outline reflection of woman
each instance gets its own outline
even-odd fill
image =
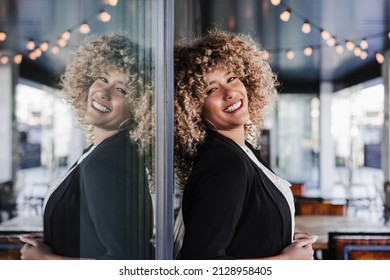
[[[292,196],[288,182],[278,177],[266,167],[257,150],[249,143],[261,129],[266,107],[273,101],[276,95],[275,85],[276,79],[267,62],[262,59],[261,52],[253,40],[247,36],[215,30],[187,45],[183,42],[178,43],[175,48],[175,160],[178,178],[185,185],[183,197],[183,214],[185,233],[180,258],[185,259],[240,259],[257,258],[280,259],[313,259],[313,251],[311,245],[313,241],[308,234],[293,234],[294,222],[293,218],[294,212]]]
[[[92,144],[68,173],[63,180],[53,187],[45,205],[44,218],[44,236],[34,233],[20,238],[26,245],[21,249],[22,259],[57,259],[80,258],[107,259],[151,259],[151,249],[150,242],[152,227],[150,196],[143,168],[139,168],[142,158],[135,140],[140,140],[140,146],[146,145],[148,139],[146,125],[149,121],[144,115],[142,120],[138,118],[148,110],[145,105],[144,83],[138,68],[137,46],[126,37],[119,35],[97,37],[81,46],[75,54],[74,60],[67,68],[62,80],[66,99],[71,103],[80,121],[89,127]]]

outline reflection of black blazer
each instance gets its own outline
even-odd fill
[[[185,187],[183,197],[183,214],[185,229],[185,234],[180,255],[181,259],[228,259],[269,257],[279,254],[285,246],[291,243],[292,231],[291,214],[289,206],[284,196],[279,190],[236,143],[216,132],[209,131],[205,142],[202,146],[195,161],[192,172]],[[259,153],[247,144],[261,161]]]
[[[145,170],[138,153],[136,144],[131,142],[127,132],[120,132],[104,141],[93,150],[53,193],[47,203],[44,215],[44,233],[45,243],[53,249],[56,254],[72,257],[107,259],[151,259],[151,254],[150,240],[152,231],[152,215],[150,194],[146,184]]]

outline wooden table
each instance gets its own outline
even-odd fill
[[[305,215],[301,216],[296,216],[295,219],[296,228],[295,232],[306,232],[318,236],[318,240],[313,244],[313,249],[327,250],[328,246],[328,233],[333,231],[346,232],[390,232],[390,226],[374,221],[365,218],[350,216],[341,216],[311,215]]]

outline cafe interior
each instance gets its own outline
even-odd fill
[[[213,28],[217,28],[251,35],[264,49],[263,58],[268,60],[280,83],[278,99],[267,115],[264,128],[259,139],[263,159],[277,175],[289,181],[294,196],[296,231],[318,235],[318,240],[313,245],[316,260],[390,259],[390,129],[389,125],[390,91],[390,0],[124,0],[0,0],[0,259],[20,259],[20,245],[17,236],[25,233],[42,231],[43,202],[52,180],[64,174],[80,155],[88,143],[71,110],[62,100],[59,79],[76,48],[89,36],[121,32],[144,42],[145,49],[139,51],[152,55],[147,67],[154,82],[153,104],[156,124],[154,151],[150,156],[154,164],[155,185],[153,189],[155,225],[155,259],[174,259],[179,249],[184,231],[180,209],[182,190],[174,179],[173,156],[173,44],[181,38],[190,39]]]

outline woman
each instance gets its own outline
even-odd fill
[[[250,143],[255,144],[256,134],[261,131],[266,107],[276,98],[276,78],[267,62],[262,59],[262,53],[251,37],[218,30],[212,30],[202,37],[196,38],[191,45],[180,41],[175,47],[175,165],[178,177],[184,188],[182,209],[185,231],[180,258],[185,259],[313,259],[312,240],[310,234],[293,234],[294,222],[294,212],[293,199],[288,182],[278,177],[265,167],[258,151]]]
[[[148,97],[141,72],[138,65],[142,59],[137,57],[137,45],[123,35],[104,35],[88,41],[76,51],[73,62],[69,64],[62,78],[63,90],[66,100],[69,101],[81,123],[86,125],[92,144],[64,177],[51,188],[45,202],[43,235],[34,233],[20,238],[26,244],[21,250],[21,259],[151,259],[151,246],[150,241],[152,230],[151,201],[144,169],[139,167],[142,162],[141,148],[145,148],[151,138],[147,126],[151,123],[146,114]]]

